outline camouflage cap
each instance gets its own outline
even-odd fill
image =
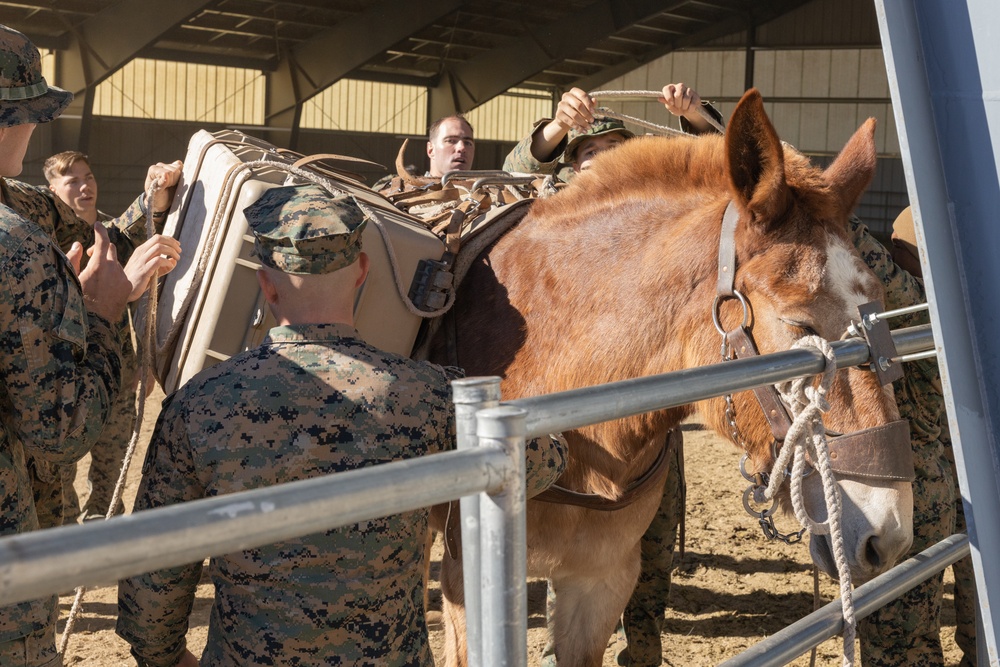
[[[317,274],[328,273],[348,266],[356,261],[361,250],[361,236],[368,218],[351,195],[332,196],[321,186],[311,184],[298,186],[275,187],[268,190],[252,205],[243,210],[255,240],[253,255],[259,257],[264,265],[291,274]]]
[[[592,137],[613,133],[620,133],[624,138],[629,139],[635,136],[631,131],[627,130],[622,122],[615,119],[603,117],[596,117],[589,130],[582,132],[575,129],[571,130],[568,135],[568,143],[564,152],[564,161],[569,162],[574,162],[576,150],[583,141]]]
[[[9,127],[29,123],[46,123],[58,117],[73,98],[72,93],[47,84],[41,73],[41,59],[38,50],[25,35],[5,26],[0,26],[0,127]]]

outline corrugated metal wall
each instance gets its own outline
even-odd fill
[[[818,0],[756,30],[750,50],[747,33],[731,35],[696,51],[672,53],[602,85],[600,89],[659,90],[665,83],[682,81],[694,87],[728,117],[747,84],[747,57],[753,58],[751,81],[764,94],[767,110],[781,137],[824,164],[868,116],[876,116],[879,171],[859,210],[875,232],[885,233],[906,199],[895,128],[873,6],[869,0]],[[257,71],[136,60],[102,84],[96,97],[91,157],[101,186],[101,208],[118,211],[134,197],[148,163],[182,157],[188,138],[198,127],[248,126],[251,134],[263,135],[264,76]],[[402,139],[412,137],[403,161],[421,171],[425,169],[426,91],[408,86],[342,81],[309,101],[303,109],[301,144],[311,153],[329,152],[367,158],[392,170]],[[529,130],[534,119],[551,115],[557,91],[513,90],[468,114],[477,134],[476,168],[498,168],[514,140]],[[600,103],[658,124],[679,125],[657,102],[605,102]],[[24,172],[27,181],[41,181],[41,161],[50,153],[74,147],[49,145],[51,133],[40,127]],[[373,169],[363,176],[373,179],[383,174]]]

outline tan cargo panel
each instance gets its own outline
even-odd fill
[[[165,391],[172,392],[201,370],[259,343],[274,323],[262,300],[255,273],[260,264],[250,256],[253,244],[242,211],[268,189],[285,184],[290,174],[279,167],[243,165],[265,159],[291,165],[299,156],[281,152],[270,145],[236,131],[197,132],[190,141],[182,179],[165,231],[181,241],[182,257],[176,269],[164,278],[157,317],[158,374]],[[378,225],[369,222],[363,236],[363,247],[371,259],[371,270],[355,304],[355,324],[362,336],[375,346],[409,356],[422,320],[404,300],[421,259],[440,259],[444,252],[443,242],[416,219],[401,212],[364,185],[347,179],[337,179],[334,185],[362,199],[373,212],[389,241],[388,246]],[[398,270],[394,276],[390,254]]]

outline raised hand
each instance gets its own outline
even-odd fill
[[[82,288],[84,301],[88,310],[112,322],[117,322],[123,312],[132,289],[132,285],[118,261],[115,247],[110,241],[107,231],[99,221],[94,225],[95,239],[86,268],[79,272],[79,278]],[[78,248],[74,245],[69,256],[77,270],[82,256],[82,247]]]
[[[139,299],[145,292],[154,276],[167,274],[176,267],[181,251],[180,243],[172,237],[156,234],[136,249],[132,254],[124,269],[126,275],[131,284],[132,290],[128,298],[129,303]]]

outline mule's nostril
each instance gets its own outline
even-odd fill
[[[877,538],[873,537],[866,541],[865,546],[865,562],[869,564],[873,569],[877,571],[881,569],[882,562],[882,558],[877,547]]]

